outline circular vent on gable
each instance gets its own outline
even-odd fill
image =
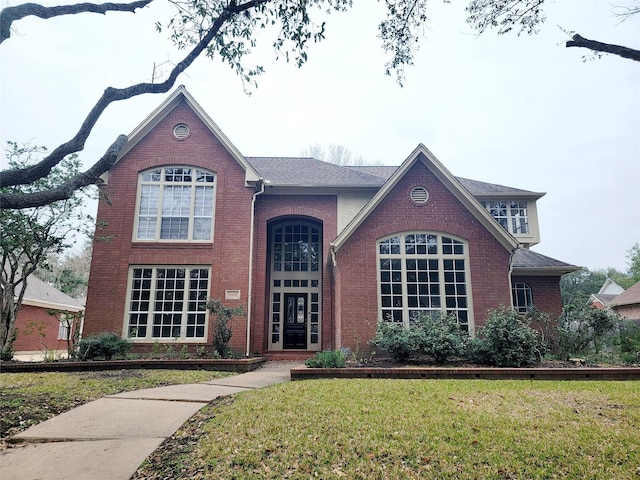
[[[412,189],[410,193],[410,197],[413,202],[419,205],[425,204],[429,197],[428,191],[423,187],[419,186]]]
[[[190,133],[189,127],[185,124],[178,124],[174,127],[173,132],[173,134],[176,139],[181,140],[182,140],[188,137]]]

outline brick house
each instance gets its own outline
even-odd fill
[[[40,360],[46,355],[52,358],[67,357],[67,336],[82,333],[82,323],[78,324],[79,332],[74,332],[75,322],[67,321],[61,321],[60,313],[56,318],[49,313],[55,311],[76,314],[84,311],[84,300],[73,298],[31,274],[28,278],[26,291],[19,309],[15,325],[17,331],[16,340],[13,345],[14,353],[14,358],[21,360]]]
[[[185,342],[192,346],[212,344],[212,321],[201,305],[208,298],[218,298],[230,306],[243,306],[247,318],[235,318],[232,348],[245,354],[264,353],[274,356],[366,345],[381,318],[408,324],[411,316],[420,311],[451,311],[471,334],[485,322],[486,310],[506,304],[524,312],[532,306],[556,316],[561,312],[559,278],[577,267],[528,250],[539,241],[536,201],[545,194],[454,177],[424,145],[419,145],[399,167],[343,167],[308,158],[244,157],[183,87],[179,87],[131,134],[116,163],[104,178],[103,190],[110,200],[99,204],[97,219],[107,225],[98,232],[111,240],[95,243],[88,292],[85,334],[112,330],[132,339],[139,352],[155,343]]]

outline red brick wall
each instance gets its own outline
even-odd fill
[[[95,242],[88,293],[85,335],[107,331],[122,333],[126,314],[126,295],[129,266],[135,264],[212,266],[210,297],[224,299],[226,289],[241,289],[241,300],[224,302],[229,305],[247,307],[248,277],[249,231],[253,190],[244,186],[244,171],[193,112],[183,103],[170,112],[152,131],[112,168],[105,191],[111,203],[100,202],[97,218],[99,222],[106,222],[106,227],[97,231],[97,236],[110,236],[109,242]],[[216,173],[214,240],[211,244],[132,242],[132,233],[134,226],[138,173],[151,167],[165,165],[187,165],[205,168]],[[246,341],[246,322],[237,320],[230,346],[244,354]],[[189,137],[181,141],[175,139],[171,132],[177,123],[187,123],[191,132]],[[207,343],[211,342],[211,323]]]
[[[342,288],[340,302],[335,308],[341,312],[342,338],[340,345],[354,348],[358,342],[362,345],[374,336],[378,315],[378,296],[376,262],[376,240],[390,234],[411,230],[422,230],[452,234],[468,240],[470,281],[473,303],[475,327],[484,325],[486,311],[493,307],[511,304],[510,296],[509,271],[510,254],[448,190],[421,162],[417,162],[407,173],[337,253],[340,283]],[[429,193],[429,201],[421,206],[416,205],[409,199],[409,193],[417,184],[426,187]]]
[[[268,239],[268,223],[273,220],[284,220],[288,218],[313,219],[321,222],[323,235],[322,248],[322,316],[321,349],[334,349],[333,306],[329,243],[337,236],[337,199],[334,195],[310,196],[259,195],[256,204],[254,259],[252,323],[251,342],[253,352],[262,352],[267,350],[268,346],[267,336],[269,321],[268,315],[269,303],[267,243]]]
[[[30,352],[60,350],[67,352],[67,347],[66,340],[58,340],[59,324],[58,319],[48,314],[48,309],[23,304],[19,310],[15,325],[18,331],[14,347],[15,353],[30,351]]]
[[[557,319],[562,312],[562,302],[559,283],[560,281],[560,276],[520,276],[512,275],[512,284],[521,283],[525,283],[529,285],[532,291],[532,298],[534,307],[538,310],[549,314],[552,319]]]

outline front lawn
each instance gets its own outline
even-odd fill
[[[0,438],[13,435],[31,426],[82,404],[105,396],[127,391],[175,384],[203,382],[228,375],[228,373],[208,371],[174,370],[109,370],[105,371],[71,373],[51,372],[29,373],[0,373]]]
[[[638,479],[640,475],[640,382],[571,381],[567,382],[541,381],[423,380],[319,380],[289,383],[240,394],[214,403],[201,411],[158,450],[137,472],[137,479],[184,478],[198,479],[211,478],[362,478],[522,479],[538,478],[579,479]]]

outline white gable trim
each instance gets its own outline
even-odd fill
[[[183,101],[188,105],[237,162],[245,170],[245,183],[248,185],[257,182],[260,178],[258,174],[234,145],[190,94],[182,84],[158,107],[139,125],[132,131],[128,138],[128,141],[121,150],[116,161],[116,164],[120,160],[134,147],[174,109]]]
[[[378,205],[380,205],[389,193],[416,162],[421,161],[436,177],[480,222],[508,251],[512,252],[518,245],[518,241],[501,227],[481,205],[443,165],[423,144],[419,144],[416,148],[376,194],[363,208],[336,238],[331,244],[332,249],[338,251]]]

